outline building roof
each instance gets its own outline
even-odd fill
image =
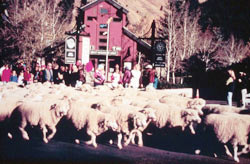
[[[143,40],[138,38],[137,36],[128,29],[125,27],[123,27],[123,30],[124,34],[125,34],[132,39],[142,46],[148,49],[149,51],[151,49],[151,45]]]
[[[80,8],[80,9],[84,11],[98,4],[99,3],[104,1],[110,4],[119,10],[120,10],[126,14],[128,13],[128,10],[126,9],[117,2],[114,0],[96,0],[94,1],[93,1]]]

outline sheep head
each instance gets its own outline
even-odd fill
[[[189,100],[187,103],[187,108],[194,109],[198,111],[200,113],[198,114],[202,116],[203,114],[202,108],[206,105],[206,101],[204,99],[198,98],[194,98],[196,99]]]
[[[156,121],[156,110],[155,110],[151,108],[145,108],[142,110],[138,112],[140,112],[146,115],[147,117],[147,121],[150,121],[148,120],[152,121]]]
[[[190,109],[185,109],[187,110],[183,110],[181,113],[181,117],[184,118],[185,122],[188,124],[195,122],[200,123],[201,123],[201,119],[198,113],[198,111]]]
[[[115,118],[110,114],[105,114],[105,115],[104,119],[100,120],[98,124],[99,128],[104,129],[105,131],[109,129],[113,129],[111,130],[116,131],[118,130],[118,124],[116,122]]]
[[[139,113],[130,114],[130,116],[129,116],[133,122],[133,128],[138,128],[136,129],[140,128],[143,128],[147,126],[148,125],[147,122],[147,118],[144,114],[137,112]]]
[[[54,110],[56,114],[57,117],[62,117],[66,115],[67,115],[68,111],[70,110],[71,102],[70,100],[65,101],[65,99],[61,100],[56,103],[52,105],[51,106],[50,110]]]

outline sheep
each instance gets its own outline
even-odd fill
[[[156,120],[154,123],[158,128],[169,127],[169,128],[178,127],[178,126],[182,128],[183,131],[188,126],[192,134],[195,134],[195,129],[194,131],[193,123],[201,123],[201,118],[200,118],[198,113],[196,110],[183,108],[176,105],[169,105],[158,103],[152,103],[145,106],[151,108],[156,109]]]
[[[192,98],[185,97],[178,95],[173,94],[171,95],[166,95],[160,98],[159,101],[160,102],[164,104],[178,104],[178,106],[185,108],[193,109],[197,110],[200,116],[204,115],[203,114],[203,111],[200,109],[206,105],[206,101],[204,99],[200,98],[190,99]]]
[[[203,114],[202,108],[206,105],[206,101],[204,99],[198,98],[194,98],[196,99],[192,99],[188,101],[187,102],[187,108],[193,109],[198,111],[199,115],[202,116]]]
[[[211,114],[207,115],[204,121],[204,124],[206,128],[211,127],[215,134],[219,142],[223,144],[226,151],[226,154],[232,157],[232,155],[229,150],[226,144],[230,143],[233,147],[234,153],[233,157],[236,162],[240,162],[239,161],[238,155],[241,155],[243,153],[248,153],[249,146],[247,141],[250,133],[250,116],[246,115],[242,115],[235,113],[225,113],[221,114]],[[242,152],[238,152],[238,146],[243,146]]]
[[[106,105],[106,106],[97,104],[96,107],[96,108],[105,113],[109,113],[113,115],[115,118],[118,125],[118,130],[115,132],[118,132],[118,141],[117,145],[119,149],[122,149],[123,147],[121,142],[124,134],[124,138],[131,135],[130,134],[131,132],[135,133],[137,132],[139,137],[138,144],[140,147],[143,146],[142,136],[139,134],[142,134],[138,131],[137,130],[141,128],[145,128],[148,124],[146,115],[142,113],[135,110],[130,110],[129,108],[131,107],[128,105],[122,105],[114,107]],[[138,129],[136,130],[133,129]]]
[[[212,104],[209,104],[205,105],[202,109],[203,113],[206,115],[213,113],[217,113],[217,114],[226,112],[235,113],[240,113],[242,110],[239,108],[231,106],[225,105]]]
[[[96,149],[97,145],[96,140],[96,136],[97,136],[103,133],[109,129],[112,129],[113,131],[117,130],[118,126],[114,117],[110,114],[104,113],[100,111],[85,107],[85,102],[83,101],[73,101],[71,108],[66,117],[72,122],[74,126],[78,131],[86,127],[86,132],[91,138],[90,140],[85,143],[89,145],[91,145],[92,144]],[[75,142],[79,144],[79,139],[76,139]]]
[[[13,111],[11,117],[11,121],[17,123],[18,128],[21,133],[24,140],[29,140],[29,138],[28,134],[25,129],[25,128],[28,124],[32,126],[38,126],[41,128],[43,136],[43,140],[45,143],[49,143],[47,142],[52,139],[56,132],[56,126],[57,124],[64,115],[66,115],[71,105],[70,98],[69,100],[66,96],[62,99],[53,99],[49,101],[33,101],[27,100],[23,102]],[[47,127],[51,130],[51,135],[50,133],[47,138],[46,133],[48,132]]]
[[[133,129],[130,133],[128,140],[126,141],[124,145],[127,146],[130,142],[131,141],[134,145],[135,143],[135,135],[136,133],[139,139],[138,145],[142,147],[143,146],[142,133],[147,127],[151,121],[156,121],[156,117],[155,110],[151,108],[145,108],[139,111],[140,112],[146,115],[147,119],[147,124],[142,127],[140,127],[137,129]]]

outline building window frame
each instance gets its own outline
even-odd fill
[[[93,16],[88,16],[87,19],[87,21],[93,21],[94,19],[97,20],[97,17]]]
[[[100,45],[99,48],[99,50],[106,50],[107,48],[107,46],[105,45]]]

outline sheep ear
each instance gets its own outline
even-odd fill
[[[146,113],[146,111],[147,110],[143,109],[138,112],[142,113]]]
[[[98,104],[93,104],[92,103],[91,108],[99,110],[101,109],[101,105],[97,103]]]
[[[98,123],[98,126],[102,128],[103,128],[105,124],[105,119],[104,119],[102,120]]]
[[[128,115],[129,120],[130,119],[132,119],[136,116],[135,115],[131,113],[131,114]]]
[[[52,104],[54,105],[51,105],[50,110],[51,110],[55,109],[57,105],[56,104]]]
[[[181,117],[184,117],[188,115],[189,113],[186,111],[182,111],[181,113]]]

